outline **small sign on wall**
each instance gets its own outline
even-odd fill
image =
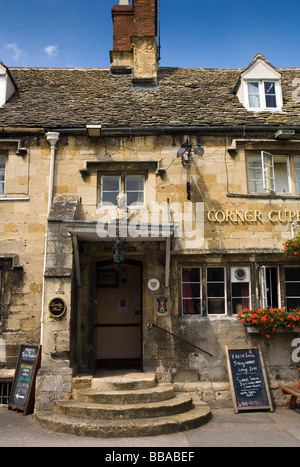
[[[51,300],[49,304],[49,311],[52,317],[57,318],[61,318],[65,313],[67,309],[67,306],[65,302],[62,298],[58,297],[56,297]]]
[[[165,296],[157,296],[155,299],[155,303],[156,311],[158,315],[163,316],[168,314],[169,302],[169,298]]]
[[[154,291],[158,290],[160,286],[160,282],[155,278],[153,278],[148,281],[148,288],[153,291]]]

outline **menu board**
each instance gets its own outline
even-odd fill
[[[32,413],[34,399],[35,379],[37,371],[40,366],[40,346],[36,345],[21,345],[18,360],[17,366],[10,396],[10,400],[8,406],[10,408],[17,409],[23,411],[25,415]]]
[[[267,383],[266,375],[261,351],[259,347],[236,348],[230,348],[226,347],[227,364],[231,387],[235,413],[245,410],[259,410],[268,409],[273,411],[273,408]]]

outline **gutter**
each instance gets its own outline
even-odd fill
[[[224,133],[225,132],[232,132],[244,134],[247,132],[263,132],[272,133],[281,130],[292,130],[300,132],[300,126],[282,126],[284,125],[272,126],[265,125],[259,126],[249,126],[245,125],[233,126],[159,126],[119,127],[101,127],[101,137],[110,136],[117,136],[152,135],[156,134],[163,135],[178,133],[182,133],[187,134],[191,133],[200,134],[208,134],[218,132]],[[80,127],[76,128],[68,128],[46,129],[43,131],[58,131],[62,134],[85,135],[87,136],[87,131],[86,127]]]

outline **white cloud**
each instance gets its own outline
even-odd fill
[[[14,52],[14,56],[13,57],[16,61],[20,61],[20,59],[26,55],[23,51],[23,50],[18,47],[16,43],[10,43],[5,45],[6,48],[13,51]]]
[[[59,53],[58,46],[56,45],[49,45],[45,47],[44,46],[44,50],[50,57],[54,57],[58,55]]]

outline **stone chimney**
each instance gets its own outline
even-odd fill
[[[129,4],[129,0],[119,0],[119,4],[112,7],[113,31],[113,49],[110,53],[111,67],[111,72],[121,74],[128,73],[132,73],[132,79],[134,84],[144,83],[145,84],[156,84],[158,63],[157,52],[157,0],[132,0],[132,4]]]

